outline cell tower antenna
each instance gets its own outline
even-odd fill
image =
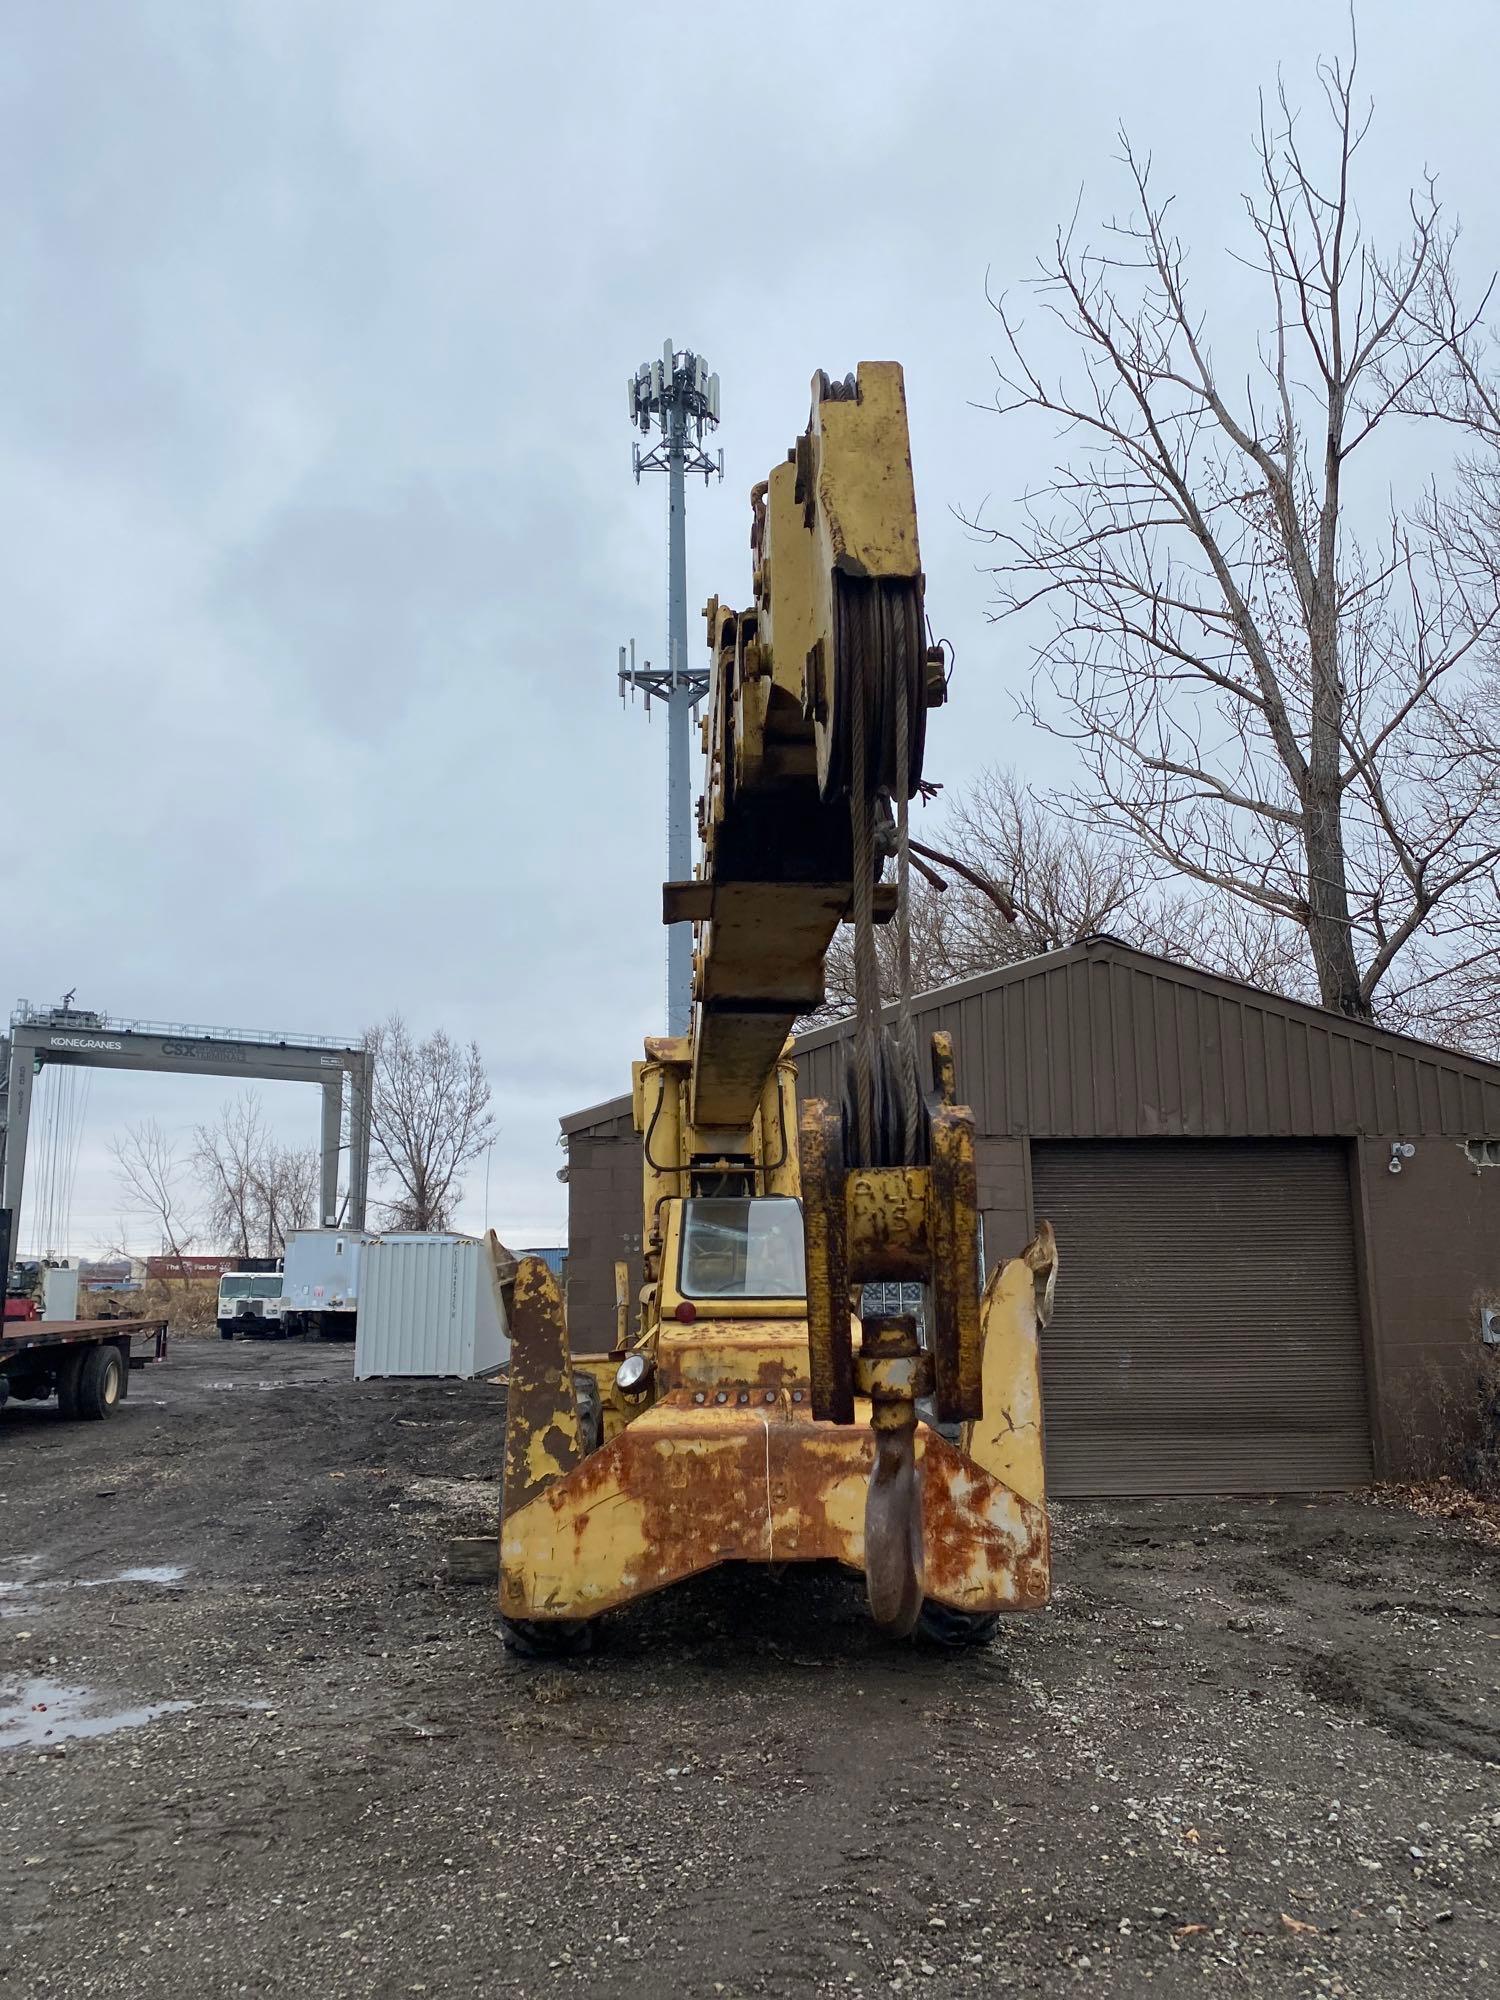
[[[643,471],[665,470],[668,476],[668,567],[667,668],[635,667],[633,641],[628,668],[621,648],[619,671],[621,694],[639,689],[645,696],[648,714],[652,696],[666,704],[668,715],[667,774],[667,880],[687,881],[692,873],[692,790],[689,743],[691,714],[709,692],[709,671],[687,666],[685,491],[688,474],[723,480],[723,451],[709,449],[704,441],[720,422],[719,379],[696,352],[675,350],[669,338],[659,359],[642,364],[628,383],[630,420],[651,443],[633,446],[633,470],[638,484]],[[680,1035],[689,1032],[692,1000],[691,924],[678,922],[667,929],[667,1014],[669,1034]]]

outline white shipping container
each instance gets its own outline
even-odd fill
[[[358,1380],[386,1377],[473,1377],[494,1374],[508,1362],[510,1343],[489,1242],[453,1234],[391,1233],[370,1241],[363,1253],[356,1335],[355,1374]]]

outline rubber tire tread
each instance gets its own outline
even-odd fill
[[[602,1447],[604,1440],[604,1424],[602,1404],[592,1378],[575,1375],[575,1396],[578,1410],[580,1441],[584,1456],[588,1456]]]
[[[919,1615],[917,1633],[929,1643],[951,1652],[982,1646],[993,1637],[999,1626],[1001,1614],[963,1611],[926,1599]]]
[[[77,1415],[83,1420],[102,1420],[112,1415],[123,1397],[123,1392],[117,1388],[113,1401],[106,1399],[105,1388],[111,1372],[123,1373],[125,1365],[117,1347],[108,1342],[89,1348],[84,1357],[78,1378]]]
[[[548,1660],[582,1657],[592,1651],[594,1640],[594,1621],[543,1621],[511,1620],[501,1616],[500,1626],[508,1650],[523,1659]]]

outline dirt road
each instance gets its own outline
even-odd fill
[[[1363,1502],[1150,1502],[1059,1510],[1056,1606],[977,1655],[951,1659],[884,1642],[865,1626],[859,1584],[834,1576],[721,1575],[612,1621],[608,1646],[578,1666],[526,1666],[503,1652],[485,1591],[441,1582],[444,1543],[494,1513],[502,1395],[486,1385],[354,1385],[348,1349],[180,1343],[107,1425],[62,1424],[49,1408],[11,1404],[0,1421],[0,1993],[60,1995],[721,1995],[1078,1993],[1440,1995],[1500,1988],[1500,1555],[1462,1527]]]

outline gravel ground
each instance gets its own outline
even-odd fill
[[[348,1349],[180,1343],[108,1425],[62,1424],[48,1406],[10,1405],[0,1422],[0,1992],[19,1995],[722,1995],[1080,1993],[1421,1995],[1500,1991],[1500,1557],[1463,1526],[1366,1501],[1161,1501],[1058,1508],[1055,1605],[977,1654],[953,1658],[886,1642],[866,1628],[857,1580],[725,1572],[614,1618],[602,1650],[578,1665],[526,1665],[503,1651],[487,1591],[442,1582],[445,1540],[493,1518],[504,1397],[484,1384],[354,1385]]]

